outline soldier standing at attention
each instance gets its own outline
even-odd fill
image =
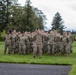
[[[63,46],[63,49],[61,53],[63,54],[61,55],[68,55],[68,43],[67,32],[63,32],[62,42]]]
[[[60,33],[56,32],[55,33],[56,37],[55,35],[55,45],[56,47],[55,46],[56,53],[59,53],[61,50],[61,37]]]
[[[43,53],[46,53],[48,50],[48,42],[47,44],[48,40],[48,32],[44,32],[42,33],[43,35]]]
[[[11,54],[11,35],[8,31],[4,37],[5,43],[4,50],[4,54],[6,54],[6,51],[8,47],[8,54]]]
[[[72,32],[67,32],[67,35],[69,39],[69,43],[70,53],[72,53],[73,52],[72,47],[72,43],[74,42],[74,38],[71,33]]]
[[[20,35],[18,31],[16,33],[16,50],[14,52],[15,54],[19,53],[19,35]]]
[[[28,41],[28,39],[25,35],[23,31],[22,34],[19,38],[19,54],[26,54],[26,44]]]
[[[26,43],[26,54],[29,54],[30,52],[30,32],[25,32],[25,37],[27,37],[28,41]]]
[[[34,41],[35,39],[33,46],[33,56],[35,59],[37,52],[39,52],[39,56],[41,59],[42,55],[42,53],[43,43],[42,45],[43,39],[43,35],[42,35],[40,30],[39,29],[36,31],[36,35],[34,37]]]
[[[11,43],[12,47],[12,53],[13,51],[15,55],[16,49],[16,41],[17,39],[16,34],[16,30],[13,30],[12,33],[12,45]]]
[[[54,55],[55,51],[55,36],[53,31],[51,30],[49,35],[48,36],[48,54],[50,55]]]

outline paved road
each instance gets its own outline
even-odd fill
[[[70,73],[71,67],[69,66],[62,66],[48,65],[38,65],[24,64],[10,64],[4,63],[0,63],[0,75],[68,75],[69,71]]]

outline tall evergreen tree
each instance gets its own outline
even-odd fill
[[[52,29],[57,30],[62,34],[63,33],[63,29],[66,27],[62,24],[64,24],[63,20],[59,12],[57,12],[54,17],[52,23]]]
[[[26,16],[24,17],[26,17],[25,22],[25,26],[23,27],[25,27],[27,31],[33,31],[38,28],[44,29],[43,20],[43,16],[42,18],[43,13],[41,16],[41,11],[40,10],[36,11],[37,10],[33,8],[35,7],[31,6],[31,1],[30,0],[26,0],[25,7]],[[39,13],[38,14],[38,12],[39,12]],[[37,13],[37,14],[36,15],[36,13]]]

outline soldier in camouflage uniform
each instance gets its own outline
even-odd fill
[[[33,57],[35,58],[38,51],[39,54],[40,59],[42,57],[42,53],[43,43],[42,45],[43,39],[43,35],[42,35],[40,30],[38,29],[36,32],[36,36],[35,34],[34,39],[35,41],[33,43]]]
[[[17,44],[16,39],[17,41],[16,31],[14,29],[12,32],[12,42],[11,40],[12,44],[11,42],[12,48],[12,53],[13,51],[15,55],[16,51],[16,42]]]
[[[69,45],[70,53],[74,52],[72,50],[72,43],[74,42],[74,38],[71,33],[72,32],[67,32],[67,36],[69,41]]]
[[[19,53],[19,37],[20,33],[16,32],[16,49],[14,53],[16,54]]]
[[[60,33],[56,32],[55,33],[55,53],[59,53],[62,49],[63,45],[62,47],[61,38],[61,37]]]
[[[28,39],[25,35],[23,31],[22,34],[19,38],[19,54],[26,54],[26,44],[28,41]]]
[[[5,40],[5,45],[4,54],[6,54],[6,51],[8,47],[8,52],[10,55],[13,51],[15,55],[16,53],[23,54],[28,54],[32,52],[33,52],[33,56],[36,57],[37,53],[39,53],[39,57],[42,57],[42,51],[44,53],[48,52],[49,55],[53,55],[57,53],[61,52],[62,55],[69,55],[69,53],[72,53],[72,49],[73,37],[71,33],[69,32],[64,32],[63,35],[59,35],[61,34],[56,31],[57,30],[54,31],[50,30],[52,31],[48,34],[49,33],[42,31],[44,30],[38,30],[40,29],[36,30],[36,31],[31,33],[29,32],[24,32],[26,33],[22,32],[24,33],[16,32],[16,30],[13,30],[12,33],[13,34],[7,33],[4,38]]]
[[[48,32],[44,32],[43,35],[43,53],[49,52],[48,51]]]
[[[4,37],[5,43],[4,50],[4,54],[6,54],[6,51],[8,47],[8,54],[11,54],[11,35],[8,31],[7,33]]]
[[[48,36],[48,54],[50,55],[54,55],[55,51],[55,36],[53,31],[51,30],[49,35]]]
[[[31,41],[31,33],[29,32],[25,32],[25,37],[27,37],[28,41],[26,44],[26,52],[28,55],[31,51],[31,47],[30,49],[31,45],[30,47]]]
[[[62,40],[63,48],[61,54],[63,55],[65,55],[63,54],[68,55],[69,52],[68,47],[68,43],[67,32],[64,32],[63,35]]]
[[[32,32],[31,35],[31,43],[30,43],[32,51],[33,52],[37,49],[36,46],[34,35],[35,37],[36,33],[37,32]],[[35,56],[37,55],[32,55]],[[34,52],[33,54],[35,54]]]

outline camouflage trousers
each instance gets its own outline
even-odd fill
[[[46,53],[48,50],[48,46],[47,42],[44,42],[43,45],[43,53]]]
[[[32,52],[32,47],[31,42],[30,44],[26,44],[26,53],[28,54]]]
[[[68,55],[70,52],[70,44],[68,42],[67,44],[63,44],[63,49],[61,50],[61,54],[64,55]]]
[[[15,54],[19,53],[19,43],[16,43],[16,47],[14,51],[14,55]]]
[[[10,45],[12,45],[11,48],[12,48],[12,52],[14,52],[15,54],[16,48],[16,42],[14,42]]]
[[[33,56],[36,57],[36,54],[39,53],[39,57],[42,57],[42,44],[37,44],[33,46]]]
[[[50,54],[54,55],[55,53],[55,44],[53,43],[51,44],[49,44],[48,47],[48,54]]]
[[[21,45],[20,43],[19,48],[19,54],[26,54],[26,45]]]
[[[55,45],[55,53],[58,53],[62,51],[63,47],[62,43],[60,42],[56,42]]]
[[[4,50],[4,54],[6,54],[8,48],[8,54],[11,54],[12,50],[11,52],[11,43],[7,44],[5,42]]]
[[[71,44],[70,43],[71,42],[67,43],[66,52],[67,55],[69,55],[71,51]]]

